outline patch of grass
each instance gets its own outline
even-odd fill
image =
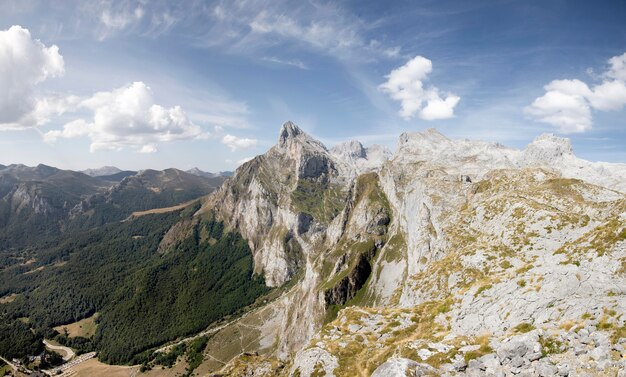
[[[616,310],[605,308],[604,311],[605,314],[611,317],[615,317],[617,314]]]
[[[598,324],[597,325],[598,329],[605,330],[607,330],[613,328],[613,323],[611,323],[610,318],[607,316],[605,315],[601,317]]]
[[[521,279],[517,281],[518,286],[522,288],[525,287],[527,283],[526,282],[524,279]]]
[[[465,353],[464,358],[466,363],[473,359],[476,359],[485,355],[493,352],[493,350],[489,344],[489,335],[483,335],[474,339],[474,343],[477,343],[480,347],[477,351],[470,351]]]
[[[626,338],[626,325],[625,325],[621,327],[614,327],[611,334],[610,338],[612,343],[616,345],[620,338]]]
[[[322,223],[327,224],[339,214],[345,205],[345,198],[339,185],[333,184],[326,182],[318,182],[312,179],[300,179],[295,190],[291,193],[292,205],[296,211],[310,215],[316,220]]]
[[[532,264],[529,263],[516,270],[516,274],[520,275],[528,271],[534,267]]]
[[[484,285],[479,288],[478,289],[475,294],[475,297],[479,295],[483,292],[487,290],[492,288],[492,284],[487,284],[485,285]]]
[[[449,298],[445,300],[437,307],[437,312],[440,313],[446,313],[450,311],[454,302],[452,298]]]
[[[390,237],[387,243],[384,248],[384,254],[381,255],[383,259],[388,262],[396,262],[402,260],[407,247],[406,241],[403,232],[399,231]]]
[[[524,322],[523,322],[519,324],[512,329],[515,333],[527,333],[535,329],[535,326],[532,324]]]
[[[65,325],[54,327],[56,331],[62,334],[67,331],[68,337],[72,338],[77,337],[90,338],[96,333],[97,325],[98,313],[96,313],[89,317],[73,323]]]
[[[573,327],[577,324],[573,321],[571,319],[560,324],[559,327],[560,328],[566,331],[570,331],[572,327]]]
[[[336,319],[339,311],[341,310],[342,306],[333,304],[331,305],[327,306],[324,320],[324,324],[330,323],[331,322]]]
[[[545,357],[549,355],[558,354],[565,352],[566,348],[562,342],[552,337],[539,337],[539,343],[541,344],[541,348],[542,356]]]

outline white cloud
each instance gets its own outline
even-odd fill
[[[595,109],[603,111],[620,110],[626,103],[626,85],[624,81],[617,80],[613,81],[607,81],[599,85],[594,87],[593,93],[590,94],[588,98],[591,104]]]
[[[278,64],[291,66],[299,68],[304,70],[308,70],[309,68],[305,63],[299,60],[295,59],[292,60],[288,59],[282,59],[275,57],[264,57],[263,60],[274,63]]]
[[[591,112],[588,104],[583,93],[570,90],[579,84],[574,82],[575,80],[562,80],[554,81],[544,87],[547,91],[545,95],[536,99],[531,106],[527,107],[525,111],[529,114],[535,117],[540,121],[546,123],[559,127],[561,133],[567,133],[584,132],[592,127]],[[565,82],[570,82],[572,85],[568,88]],[[580,82],[586,89],[586,84]],[[558,89],[570,89],[562,91]]]
[[[251,148],[256,146],[259,141],[255,139],[243,138],[239,138],[232,135],[228,134],[223,137],[221,142],[229,147],[233,151],[240,149],[244,149]]]
[[[602,78],[603,82],[591,88],[585,83],[579,80],[554,80],[543,88],[547,91],[543,96],[539,97],[529,106],[525,108],[525,112],[541,122],[547,123],[558,128],[561,133],[578,133],[585,132],[591,129],[593,125],[592,116],[592,109],[599,111],[613,111],[622,109],[626,104],[626,53],[609,59],[610,67],[608,71],[600,75],[593,74],[592,77]],[[594,70],[587,69],[588,73]]]
[[[143,146],[142,146],[140,150],[137,152],[147,154],[151,153],[155,153],[157,150],[157,148],[155,144],[147,144]]]
[[[367,37],[377,26],[377,20],[367,22],[333,2],[290,2],[286,0],[232,0],[222,1],[203,12],[214,20],[198,45],[206,47],[219,47],[229,52],[254,56],[263,56],[262,51],[272,51],[275,55],[277,46],[288,46],[290,51],[301,49],[312,50],[344,61],[355,62],[374,61],[381,58],[397,58],[400,51],[398,47],[386,45],[387,40],[371,42]]]
[[[606,74],[608,77],[625,82],[626,80],[626,52],[620,56],[616,56],[609,59],[610,68]]]
[[[35,96],[35,89],[37,85],[49,78],[59,76],[64,73],[64,61],[56,45],[47,47],[38,40],[32,39],[30,32],[20,26],[13,26],[7,30],[0,31],[0,130],[19,129],[36,126],[39,119],[46,119],[45,111],[51,109],[45,104],[39,104]],[[35,112],[39,106],[39,113]]]
[[[144,16],[144,10],[140,7],[138,7],[133,10],[129,10],[125,9],[118,12],[115,12],[108,9],[103,10],[100,16],[100,21],[106,28],[116,30],[121,30],[125,28],[130,25],[130,24],[139,20]]]
[[[421,119],[427,120],[446,119],[454,116],[454,108],[458,103],[461,97],[451,94],[447,94],[444,99],[439,93],[438,88],[431,86],[424,89],[424,82],[429,74],[432,72],[432,62],[428,59],[421,56],[416,56],[404,65],[393,70],[386,76],[388,80],[378,87],[383,92],[389,94],[391,98],[401,103],[401,109],[399,113],[404,119],[412,119],[417,113]]]
[[[121,3],[114,7],[110,4],[105,3],[101,3],[99,7],[105,6],[105,9],[100,9],[99,20],[100,24],[97,30],[97,35],[99,40],[104,40],[111,34],[114,32],[126,29],[142,20],[145,14],[145,10],[141,6],[133,7],[128,6],[128,4]]]
[[[450,95],[445,98],[445,100],[436,95],[434,98],[428,100],[426,106],[421,110],[420,114],[420,118],[427,120],[447,119],[454,117],[454,108],[460,100],[460,97],[454,95]]]
[[[64,125],[63,129],[50,131],[44,135],[44,141],[53,142],[60,138],[90,137],[91,141],[91,151],[102,150],[120,150],[126,148],[134,149],[141,153],[155,153],[157,143],[181,140],[188,140],[205,138],[209,135],[190,121],[184,111],[178,106],[167,108],[155,104],[151,89],[142,82],[136,82],[127,86],[107,92],[99,92],[81,102],[78,107],[93,112],[92,120],[78,119]]]

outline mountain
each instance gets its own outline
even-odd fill
[[[449,139],[434,129],[401,135],[396,152],[391,156],[381,148],[366,149],[354,141],[329,150],[289,121],[281,129],[276,146],[238,168],[235,175],[205,201],[197,216],[214,216],[247,239],[253,254],[255,271],[272,287],[285,287],[281,297],[223,328],[210,338],[204,354],[211,356],[202,367],[230,375],[362,375],[465,374],[574,371],[592,367],[607,373],[624,367],[620,338],[626,336],[624,312],[626,241],[626,164],[590,163],[574,156],[569,140],[542,134],[521,152],[495,143]],[[226,367],[214,360],[231,360]]]
[[[0,171],[0,249],[24,246],[39,242],[48,237],[57,235],[71,228],[83,228],[122,220],[134,212],[176,205],[198,198],[211,192],[224,181],[224,177],[210,178],[202,178],[174,169],[169,169],[162,171],[148,170],[131,174],[119,171],[116,176],[108,176],[92,177],[83,173],[59,169],[41,164],[35,167],[30,167],[23,165],[9,165]],[[35,233],[39,237],[29,237]]]
[[[108,186],[101,181],[78,172],[63,170],[41,164],[35,167],[30,167],[23,165],[10,165],[0,171],[0,246],[0,250],[39,241],[62,230],[69,213],[73,207],[80,204],[83,199],[90,195],[105,191]],[[35,233],[39,239],[31,237]]]
[[[124,177],[120,182],[113,185],[106,191],[97,193],[85,199],[77,206],[72,209],[70,215],[75,221],[85,225],[92,226],[125,219],[134,212],[173,206],[199,198],[215,190],[224,181],[224,177],[210,178],[199,177],[177,169],[170,168],[160,171],[150,169],[141,171],[136,174]]]
[[[233,172],[226,171],[224,172],[212,173],[203,171],[196,167],[193,168],[186,171],[186,172],[190,174],[202,177],[208,178],[229,177],[233,175]]]
[[[110,166],[102,166],[104,167],[93,169],[87,169],[82,171],[82,173],[86,174],[93,177],[108,176],[116,174],[122,172],[122,170],[116,167]]]
[[[182,196],[201,187],[201,177],[175,170],[143,171],[86,200],[71,214],[90,230],[76,233],[49,248],[33,252],[37,260],[33,265],[15,264],[0,270],[0,294],[11,331],[49,336],[78,348],[79,342],[50,331],[51,326],[86,318],[99,312],[96,334],[82,344],[83,350],[96,350],[105,361],[141,363],[144,371],[161,366],[186,365],[188,374],[247,376],[358,376],[613,375],[626,368],[626,196],[626,164],[592,163],[576,157],[568,140],[548,134],[540,135],[522,151],[483,141],[450,139],[433,129],[400,135],[395,152],[350,141],[330,149],[289,121],[280,128],[277,143],[264,154],[251,159],[202,200],[163,211],[144,211],[162,201],[181,202]],[[27,316],[34,333],[16,322]]]
[[[138,173],[137,171],[120,171],[120,172],[109,175],[105,175],[97,176],[97,178],[105,181],[114,182],[119,182],[125,178],[131,176],[132,176]]]

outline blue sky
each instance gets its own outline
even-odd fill
[[[114,165],[124,169],[197,167],[209,171],[232,170],[244,159],[264,152],[275,143],[280,125],[289,119],[329,145],[355,137],[366,144],[379,143],[394,148],[398,134],[434,127],[450,137],[492,140],[521,149],[540,133],[553,132],[571,138],[578,156],[596,161],[626,162],[626,3],[618,1],[593,2],[583,1],[451,1],[349,1],[344,2],[235,0],[231,1],[109,1],[71,2],[3,1],[0,5],[0,116],[0,163],[46,164],[73,169]]]

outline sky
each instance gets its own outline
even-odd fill
[[[447,137],[490,140],[521,149],[545,131],[570,138],[577,156],[594,161],[626,162],[626,1],[329,1],[238,0],[218,1],[49,1],[5,0],[0,3],[0,164],[43,164],[77,170],[110,165],[125,169],[199,168],[208,172],[234,170],[239,164],[275,145],[280,126],[289,119],[329,146],[355,138],[367,145],[382,144],[394,150],[399,134],[435,127]]]

